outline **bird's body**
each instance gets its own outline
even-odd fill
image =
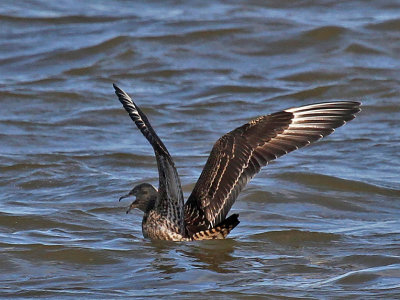
[[[133,208],[138,208],[144,212],[142,224],[143,235],[148,238],[162,240],[185,241],[225,238],[233,228],[239,224],[238,215],[226,216],[240,192],[252,177],[264,166],[270,161],[290,152],[314,142],[331,133],[338,127],[353,119],[360,110],[360,103],[341,101],[315,104],[289,109],[269,115],[262,116],[249,122],[222,136],[215,144],[204,168],[188,200],[185,204],[179,178],[172,159],[165,146],[154,131],[145,115],[126,93],[114,85],[117,96],[134,122],[153,147],[156,157],[159,174],[159,186],[158,190],[152,185],[145,183],[137,186],[120,199],[133,195],[137,198],[131,205],[128,211]]]
[[[180,228],[175,224],[178,223],[159,212],[155,206],[159,194],[156,188],[150,184],[144,183],[136,186],[126,195],[119,198],[121,199],[131,196],[136,196],[136,200],[132,203],[127,212],[134,208],[138,208],[144,212],[144,216],[142,222],[142,231],[145,238],[164,240],[181,241],[186,241],[212,239],[224,239],[232,229],[239,223],[238,218],[238,214],[234,214],[229,217],[220,224],[214,228],[192,232],[191,233],[186,226],[183,235],[179,230]],[[187,205],[185,209],[186,210],[185,219],[188,220],[184,224],[190,224],[189,219],[193,216],[187,213]]]
[[[221,224],[211,229],[198,231],[194,233],[189,233],[187,230],[184,235],[179,232],[179,228],[177,228],[175,224],[155,210],[152,210],[143,217],[142,224],[142,229],[144,237],[156,240],[188,241],[198,240],[219,239],[224,239],[228,235],[231,230],[239,224],[238,215],[234,214],[228,218]]]

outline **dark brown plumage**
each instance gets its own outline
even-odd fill
[[[172,159],[166,148],[151,126],[147,118],[126,93],[114,85],[117,96],[137,126],[153,147],[156,156],[159,173],[159,189],[153,188],[151,197],[152,203],[148,205],[149,201],[140,196],[131,204],[131,208],[136,206],[137,201],[141,206],[145,214],[143,219],[142,226],[144,236],[153,239],[180,240],[223,239],[239,222],[237,214],[226,217],[238,195],[252,177],[259,172],[261,168],[276,158],[314,142],[331,133],[338,127],[353,119],[360,110],[360,103],[342,101],[314,104],[286,110],[257,118],[224,135],[215,143],[205,166],[188,200],[185,205],[179,178]],[[136,194],[140,188],[136,188]]]

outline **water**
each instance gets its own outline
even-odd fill
[[[146,297],[184,299],[284,297],[307,298],[400,298],[400,182],[399,178],[400,108],[400,8],[397,1],[296,1],[234,1],[230,2],[176,1],[144,2],[112,1],[2,1],[0,8],[0,279],[1,297],[109,298]],[[151,242],[142,238],[140,212],[125,215],[127,204],[116,200],[138,182],[157,183],[157,171],[151,148],[125,113],[113,92],[113,81],[131,94],[143,109],[175,159],[186,197],[190,194],[215,140],[224,133],[255,117],[289,107],[324,101],[353,100],[363,101],[363,110],[357,118],[321,142],[283,157],[265,168],[241,194],[232,211],[240,214],[240,223],[227,240],[186,243]]]

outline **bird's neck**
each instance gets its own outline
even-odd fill
[[[144,210],[145,215],[146,215],[152,210],[156,207],[155,206],[157,198],[157,193],[153,193],[155,194],[150,195],[149,200],[148,199],[147,204]]]

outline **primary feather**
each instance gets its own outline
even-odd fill
[[[176,240],[188,240],[218,238],[223,238],[239,223],[237,214],[227,218],[227,214],[231,208],[239,193],[246,185],[260,170],[264,166],[276,158],[314,142],[331,133],[338,127],[353,119],[360,110],[360,102],[340,101],[314,104],[284,110],[279,112],[257,118],[222,136],[214,145],[202,172],[185,206],[179,177],[171,156],[164,145],[151,126],[146,116],[125,92],[114,85],[116,94],[131,118],[153,147],[156,156],[159,174],[159,189],[154,191],[158,195],[154,207],[150,207],[143,220],[143,230],[145,235],[154,238]]]

